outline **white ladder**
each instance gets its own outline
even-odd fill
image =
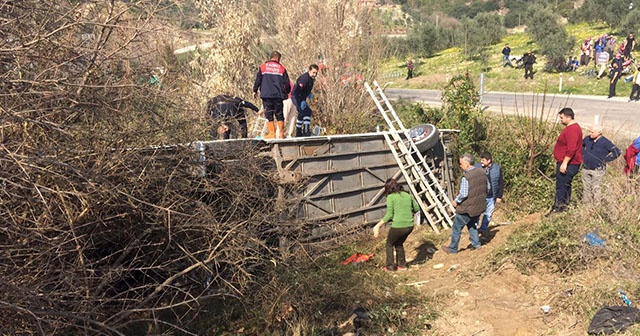
[[[385,138],[393,154],[412,193],[429,223],[435,232],[439,233],[438,225],[447,228],[452,226],[452,218],[455,211],[450,201],[423,155],[418,149],[411,137],[408,129],[406,129],[378,83],[374,81],[375,92],[366,81],[364,84],[366,89],[373,99],[377,107],[382,114],[389,127],[389,132],[384,133]]]

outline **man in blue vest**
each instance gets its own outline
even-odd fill
[[[479,229],[480,233],[484,235],[488,230],[488,226],[493,214],[496,204],[502,203],[504,184],[502,171],[500,165],[492,161],[492,156],[490,152],[484,152],[480,154],[480,163],[476,164],[476,168],[482,168],[485,173],[487,181],[486,209],[483,216],[481,225]]]

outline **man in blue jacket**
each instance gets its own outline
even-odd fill
[[[298,111],[298,115],[296,123],[296,137],[311,136],[311,129],[312,111],[308,105],[307,99],[312,99],[313,96],[311,92],[313,88],[315,79],[317,76],[319,68],[315,63],[309,66],[308,71],[298,77],[293,87],[292,100]]]
[[[479,168],[483,168],[487,179],[487,186],[486,207],[479,230],[483,234],[488,231],[488,226],[493,214],[496,205],[502,202],[504,188],[503,175],[500,165],[492,161],[492,156],[490,152],[484,152],[480,154],[480,163],[475,166]]]
[[[287,98],[290,91],[290,82],[288,74],[285,67],[280,63],[281,55],[279,51],[272,51],[270,58],[266,63],[261,64],[257,72],[253,88],[253,96],[257,99],[259,89],[261,97],[265,111],[265,116],[268,121],[267,125],[268,133],[264,138],[274,138],[276,133],[276,126],[274,122],[274,115],[279,130],[279,134],[284,138],[284,125],[283,102]]]
[[[602,130],[601,126],[595,125],[590,130],[589,135],[584,138],[582,142],[584,160],[582,172],[583,190],[583,203],[588,204],[592,203],[599,204],[601,200],[601,195],[602,181],[606,172],[606,164],[614,160],[621,155],[621,150],[608,139],[602,135]]]

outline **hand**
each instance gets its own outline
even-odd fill
[[[559,169],[559,172],[562,174],[566,174],[567,170],[567,164],[563,163],[562,163]]]
[[[502,203],[502,198],[497,198],[496,201],[497,205],[498,204]]]
[[[456,201],[453,201],[452,204],[455,209],[458,205]]]
[[[306,101],[302,101],[300,105],[301,109],[304,110],[309,106],[307,104]]]
[[[256,92],[253,93],[253,98],[256,99],[258,98],[258,93]]]
[[[220,136],[221,135],[223,134],[229,130],[229,127],[227,125],[222,125],[218,127],[217,132]]]
[[[379,226],[376,225],[373,229],[373,234],[374,238],[378,238],[379,234]]]

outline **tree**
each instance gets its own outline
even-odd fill
[[[457,148],[461,151],[465,151],[469,149],[476,151],[480,148],[482,141],[486,140],[485,126],[483,124],[482,112],[479,107],[479,93],[468,73],[462,75],[454,76],[445,87],[443,91],[443,106],[444,112],[441,123],[438,127],[460,129],[460,134]]]
[[[559,18],[550,8],[537,5],[531,7],[528,13],[527,26],[527,31],[536,42],[539,47],[539,52],[547,58],[547,62],[551,69],[556,69],[565,64],[565,57],[569,55],[575,43],[575,37],[570,37],[563,25],[559,24]]]
[[[473,57],[480,58],[486,65],[487,57],[486,49],[488,45],[498,43],[505,33],[500,16],[496,14],[480,13],[473,19],[466,19],[462,20],[462,25],[457,31],[457,44],[463,51],[467,57]]]

